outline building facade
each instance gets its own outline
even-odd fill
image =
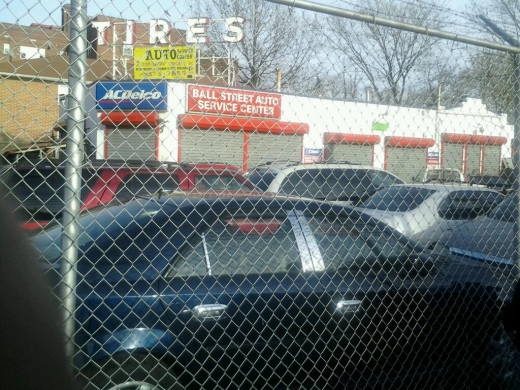
[[[492,113],[477,99],[468,99],[459,107],[448,110],[428,110],[364,103],[329,100],[276,93],[189,83],[144,81],[140,82],[127,81],[123,82],[99,81],[90,86],[86,131],[93,155],[99,159],[128,159],[174,161],[190,163],[219,162],[235,165],[246,171],[255,165],[272,162],[349,162],[380,167],[389,170],[409,182],[425,166],[441,166],[457,168],[468,174],[500,174],[501,159],[511,157],[512,126],[507,125],[507,116]]]
[[[58,141],[64,130],[65,123],[59,120],[60,104],[63,111],[68,92],[70,28],[70,5],[62,8],[62,22],[60,26],[55,26],[32,23],[30,27],[0,22],[0,78],[2,85],[0,89],[0,151],[4,150],[29,147],[41,141]],[[186,31],[173,28],[166,21],[158,20],[139,22],[99,15],[90,18],[87,27],[88,46],[86,79],[88,83],[100,80],[118,80],[131,79],[133,72],[133,49],[157,44],[164,45],[186,45]],[[228,58],[209,56],[203,57],[199,56],[197,63],[197,77],[192,81],[221,85],[236,85],[237,66]]]

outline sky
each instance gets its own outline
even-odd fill
[[[87,15],[92,17],[101,14],[108,16],[119,17],[146,22],[152,19],[167,19],[173,22],[176,20],[186,20],[189,16],[184,5],[184,0],[177,1],[175,0],[84,0],[87,5]],[[71,4],[71,0],[2,0],[0,3],[0,22],[18,24],[27,26],[33,23],[37,23],[53,25],[61,25],[61,9],[64,4]]]
[[[126,19],[147,22],[152,19],[168,19],[173,25],[177,21],[183,21],[191,17],[185,5],[187,0],[84,0],[87,5],[87,15],[92,17],[101,14],[114,17],[121,17]],[[61,25],[61,9],[64,4],[70,4],[71,0],[1,0],[0,5],[0,22],[18,24],[26,26],[35,23]],[[451,0],[448,5],[452,9],[461,9],[468,0]],[[323,4],[337,4],[339,0],[309,0]],[[343,8],[348,9],[348,1],[340,0],[345,4]],[[420,4],[422,0],[414,0]]]

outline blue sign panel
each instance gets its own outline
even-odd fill
[[[98,109],[111,109],[130,110],[137,109],[143,111],[165,111],[167,108],[167,84],[164,82],[157,83],[147,82],[109,81],[108,81],[104,81],[96,84],[96,99]]]

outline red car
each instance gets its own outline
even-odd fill
[[[238,168],[230,165],[209,163],[194,164],[130,161],[97,160],[85,164],[82,168],[83,185],[81,192],[82,210],[90,209],[110,202],[115,199],[127,199],[139,194],[153,194],[162,191],[166,193],[190,191],[196,189],[200,191],[226,191],[249,192],[254,191],[254,186],[241,175]],[[60,217],[64,207],[63,190],[65,183],[63,162],[55,163],[51,160],[45,160],[34,164],[13,165],[4,169],[0,177],[0,181],[22,224],[23,229],[29,230],[41,227]]]

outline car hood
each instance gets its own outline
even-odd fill
[[[486,217],[478,220],[469,221],[454,228],[443,236],[438,243],[448,249],[450,253],[488,263],[493,262],[513,266],[513,255],[516,249],[513,244],[515,235],[513,223],[501,221],[496,219]]]

